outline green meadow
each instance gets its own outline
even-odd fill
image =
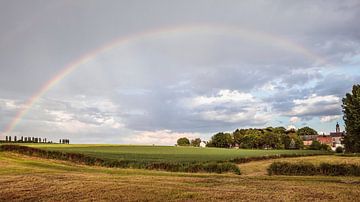
[[[27,146],[39,148],[47,150],[67,152],[70,153],[79,153],[99,158],[115,160],[129,160],[145,162],[174,162],[178,163],[187,162],[201,162],[224,161],[228,161],[236,158],[270,156],[284,154],[298,154],[302,155],[323,154],[323,151],[301,150],[282,150],[236,149],[208,148],[183,147],[165,146],[151,146],[129,145],[109,145],[75,144],[66,145],[56,144],[24,144]]]

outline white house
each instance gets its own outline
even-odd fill
[[[206,143],[203,141],[201,141],[200,146],[200,147],[205,148],[206,147]]]

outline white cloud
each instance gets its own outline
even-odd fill
[[[298,123],[296,122],[300,121],[299,117],[293,116],[295,117],[291,117],[290,120],[291,123]]]
[[[293,100],[294,106],[291,111],[289,115],[306,116],[311,115],[315,116],[328,115],[337,115],[340,108],[341,107],[340,98],[336,96],[332,95],[319,96],[315,94],[314,94],[309,97],[302,99],[297,99]]]
[[[23,105],[19,103],[18,102],[17,100],[5,99],[0,99],[0,108],[2,108],[8,110],[15,110],[19,109],[23,107]]]
[[[234,104],[248,102],[254,102],[255,100],[253,96],[251,95],[252,94],[239,92],[235,90],[233,91],[227,89],[223,90],[220,90],[215,96],[211,96],[207,97],[208,96],[199,96],[192,99],[190,105],[192,107],[194,107],[206,105],[210,105],[229,104]]]
[[[239,123],[244,122],[257,125],[265,123],[272,118],[268,110],[270,107],[266,104],[257,99],[252,95],[248,93],[240,92],[236,90],[232,91],[227,89],[225,90],[221,90],[214,96],[199,96],[186,100],[186,107],[193,111],[193,114],[198,115],[201,119],[211,121],[219,121],[231,123]]]
[[[276,87],[276,83],[275,85],[273,82],[269,82],[265,84],[261,87],[260,86],[260,90],[267,92],[272,91],[274,91]]]
[[[158,130],[156,131],[141,131],[134,135],[128,138],[123,138],[128,142],[132,144],[145,144],[166,145],[172,145],[176,144],[177,140],[178,139],[184,137],[188,138],[190,140],[196,138],[200,138],[203,136],[199,133],[188,133],[176,132],[169,130]]]
[[[332,116],[324,116],[320,117],[320,122],[325,123],[325,122],[329,122],[340,119],[341,117],[341,115],[336,115]]]
[[[288,125],[287,128],[287,130],[294,129],[296,130],[297,129],[296,126],[292,125]]]

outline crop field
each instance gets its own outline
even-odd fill
[[[9,152],[0,152],[0,201],[35,201],[40,199],[44,201],[110,201],[191,201],[195,200],[204,201],[236,201],[240,200],[253,201],[357,201],[360,194],[360,177],[295,176],[266,176],[266,165],[280,159],[246,163],[238,165],[243,171],[243,175],[225,174],[193,173],[177,173],[136,169],[129,169],[107,168],[81,165],[64,161],[53,160],[30,157]],[[302,161],[321,162],[326,161],[359,163],[360,157],[318,156],[309,157],[285,158],[280,161]]]
[[[99,158],[119,160],[132,160],[146,162],[194,162],[217,161],[228,161],[236,158],[249,157],[271,156],[281,154],[322,154],[322,151],[300,150],[262,150],[232,149],[210,148],[179,147],[169,146],[145,146],[123,145],[80,145],[40,144],[25,144],[26,146],[35,147],[48,150],[60,151],[74,153],[79,153]]]

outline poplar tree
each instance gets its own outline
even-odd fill
[[[343,109],[344,117],[343,117],[345,124],[346,134],[344,138],[345,152],[358,153],[360,152],[360,85],[359,84],[353,86],[352,92],[346,94],[345,99],[344,97],[342,101],[343,103],[342,107]]]

